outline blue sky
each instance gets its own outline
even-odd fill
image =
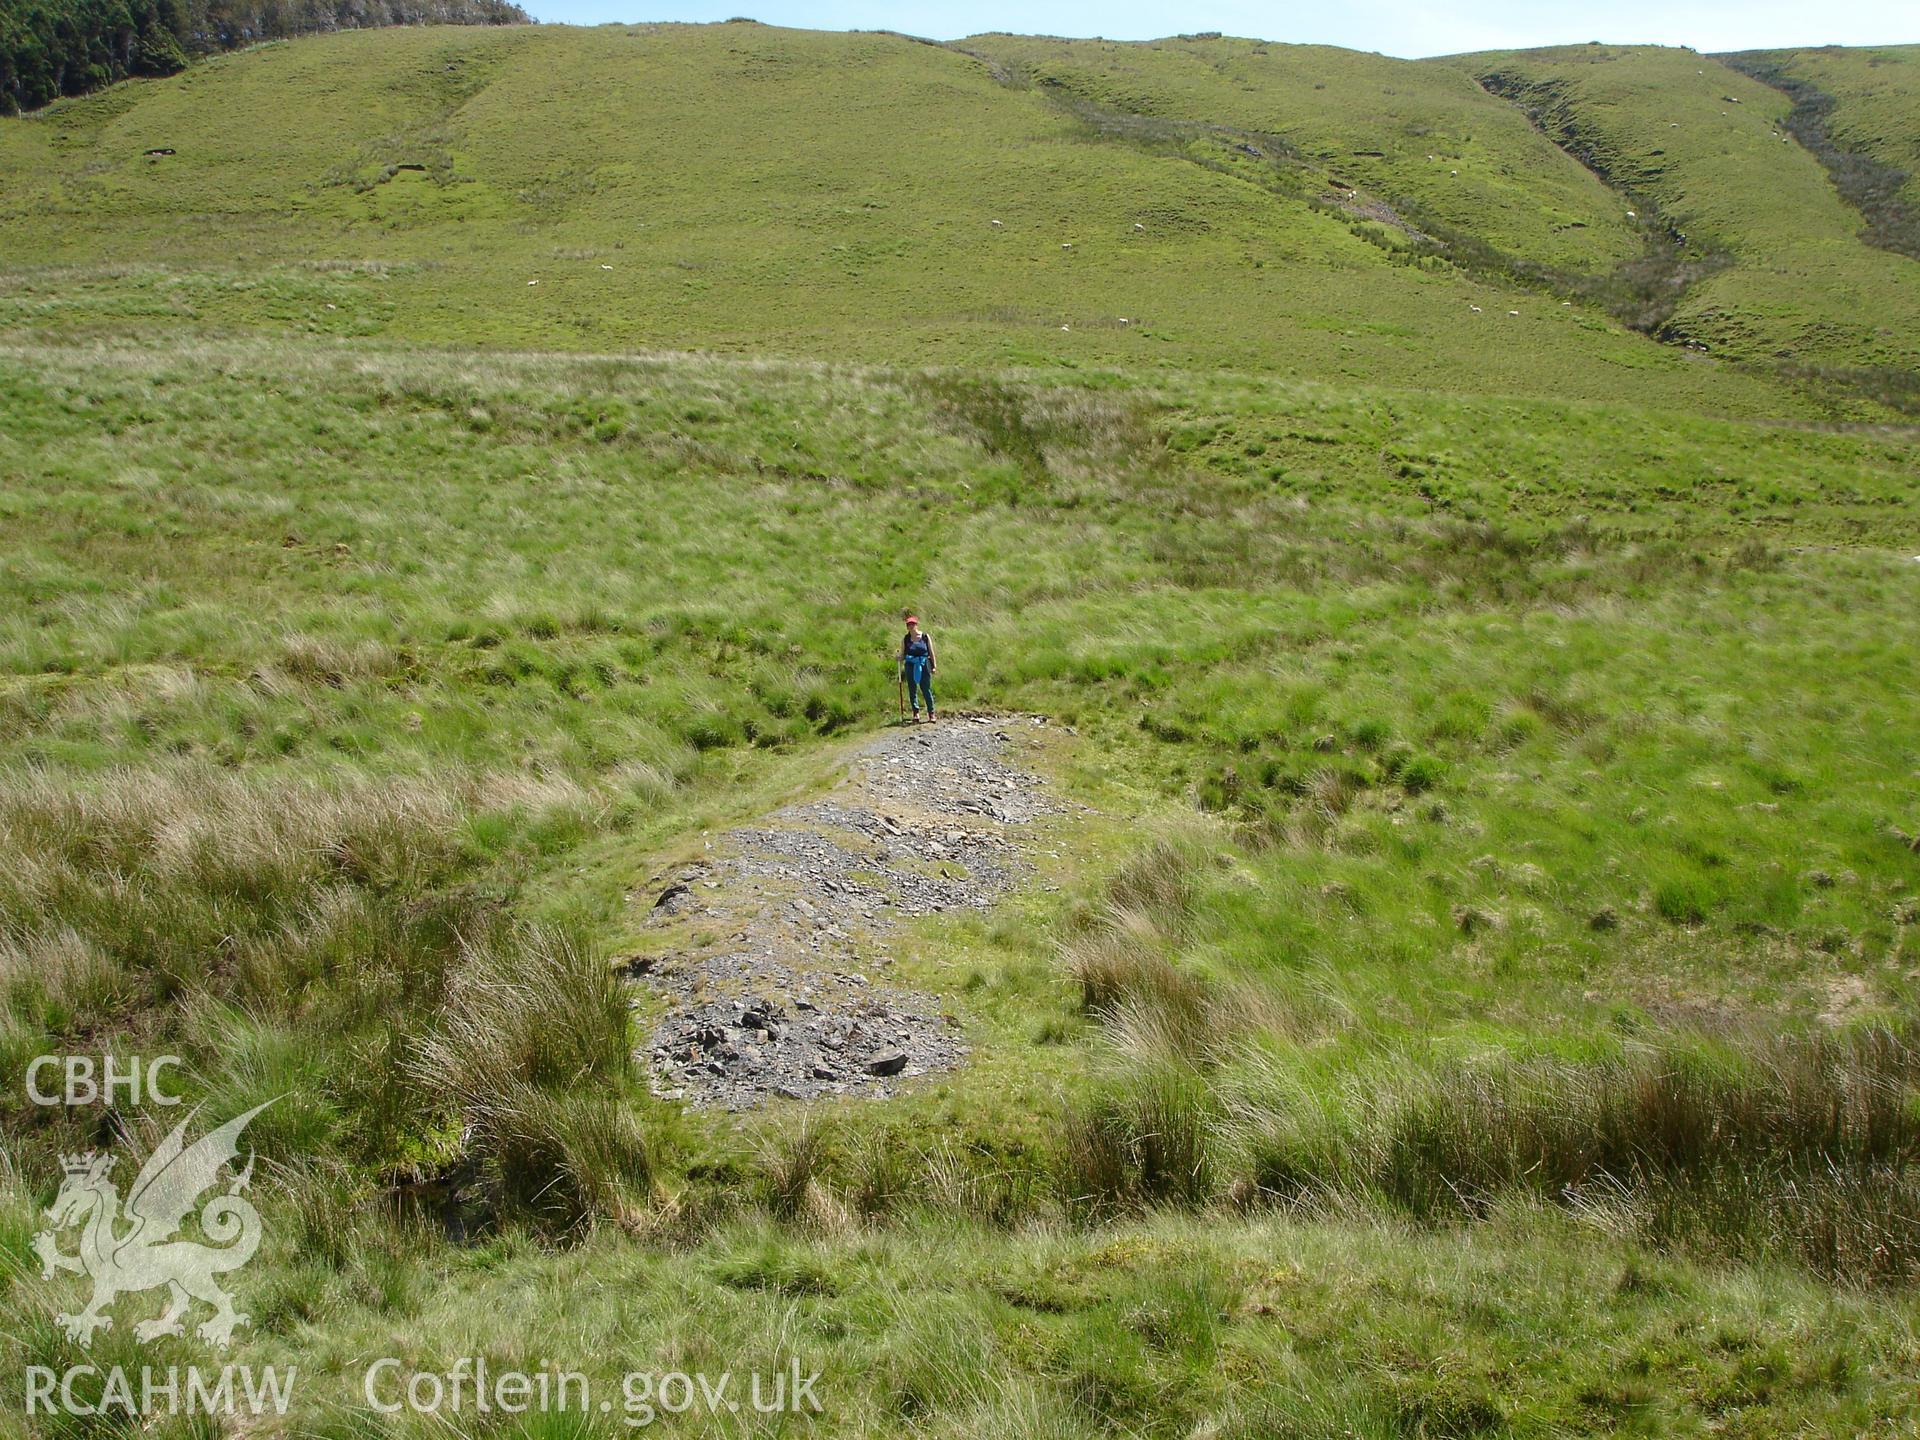
[[[568,0],[521,0],[538,19],[572,23],[656,20],[711,21],[742,14],[773,24],[832,29],[892,29],[943,40],[990,30],[1132,39],[1206,30],[1287,42],[1334,44],[1410,57],[1468,50],[1585,42],[1685,44],[1708,51],[1760,47],[1920,42],[1920,7],[1911,0],[1836,0],[1823,6],[1785,0],[1576,0],[1550,5],[1533,0],[1355,0],[1351,3],[1255,3],[1251,0],[934,0]]]

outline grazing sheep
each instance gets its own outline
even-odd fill
[[[997,219],[990,220],[990,225],[994,228],[1003,228],[1003,222]]]
[[[1518,317],[1522,313],[1517,310],[1509,310],[1508,313],[1509,317]]]
[[[1470,305],[1470,309],[1474,314],[1482,313],[1482,307],[1475,305]]]
[[[532,279],[527,282],[528,286],[537,286],[539,282],[538,279]]]

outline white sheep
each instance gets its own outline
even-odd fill
[[[1518,317],[1522,313],[1517,310],[1509,310],[1507,313],[1509,317]]]
[[[1470,305],[1470,309],[1472,313],[1482,313],[1482,307],[1475,305]]]

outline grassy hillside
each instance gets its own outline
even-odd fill
[[[1708,358],[1635,336],[1591,306],[1515,285],[1510,277],[1397,248],[1392,227],[1316,203],[1318,179],[1301,190],[1297,168],[1200,135],[1200,159],[1104,132],[1034,91],[1007,87],[976,57],[887,35],[823,35],[742,24],[713,27],[443,30],[342,34],[220,57],[186,75],[62,104],[0,128],[0,238],[9,262],[0,301],[9,322],[88,337],[172,325],[600,350],[663,345],[906,359],[1178,367],[1203,362],[1306,378],[1647,401],[1748,413],[1796,413],[1806,403]],[[1404,189],[1453,224],[1485,219],[1487,245],[1554,260],[1603,265],[1631,242],[1621,215],[1605,218],[1605,192],[1504,108],[1440,67],[1408,67],[1418,79],[1377,182],[1390,197]],[[1251,66],[1229,124],[1287,125],[1306,109],[1257,98],[1294,94],[1300,69],[1232,50],[1219,63]],[[1413,154],[1411,129],[1457,135],[1468,201],[1444,201],[1453,179]],[[1364,148],[1357,106],[1305,149]],[[1181,51],[1148,53],[1180,77],[1202,63]],[[1178,103],[1204,115],[1213,92],[1199,88]]]
[[[361,1411],[354,1359],[395,1342],[424,1370],[474,1350],[519,1362],[826,1364],[832,1433],[1089,1434],[1111,1430],[1416,1434],[1436,1423],[1537,1434],[1692,1426],[1737,1412],[1748,1434],[1893,1432],[1911,1422],[1913,1050],[1899,1032],[1915,1001],[1909,654],[1920,604],[1911,440],[1548,402],[1488,401],[1202,376],[1061,380],[710,360],[476,357],[314,341],[50,346],[15,338],[0,361],[9,534],[0,787],[8,1065],[72,1044],[183,1053],[192,1093],[227,1111],[291,1092],[257,1127],[273,1250],[246,1291],[256,1321],[236,1355],[308,1366],[300,1434]],[[1004,913],[918,925],[898,951],[903,975],[946,996],[977,1050],[973,1066],[895,1103],[791,1107],[742,1126],[651,1098],[625,1055],[639,1036],[611,979],[664,857],[810,786],[842,735],[867,733],[893,705],[885,621],[905,596],[939,627],[946,701],[1040,710],[1076,727],[1056,779],[1095,811],[1051,832],[1055,858]],[[27,1111],[9,1100],[9,1361],[78,1363],[49,1320],[66,1291],[24,1276],[44,1178],[87,1120]],[[480,1244],[381,1217],[402,1196],[458,1182]],[[1609,1152],[1623,1106],[1671,1140]],[[509,1106],[513,1129],[464,1125],[474,1103]]]
[[[1726,57],[1729,62],[1786,91],[1796,103],[1796,136],[1805,132],[1811,147],[1827,164],[1843,194],[1863,210],[1873,242],[1920,260],[1920,84],[1914,76],[1920,64],[1920,46],[1758,52]]]
[[[1913,372],[1920,324],[1920,274],[1909,260],[1863,244],[1861,216],[1841,199],[1819,162],[1784,131],[1787,97],[1709,57],[1656,48],[1583,47],[1468,57],[1455,62],[1539,115],[1547,129],[1620,188],[1653,201],[1696,257],[1720,256],[1728,263],[1690,288],[1667,324],[1673,334],[1708,345],[1712,350],[1791,363]]]
[[[969,47],[729,26],[367,32],[263,47],[0,125],[0,1369],[214,1364],[200,1339],[133,1334],[162,1300],[127,1296],[89,1350],[59,1324],[86,1292],[34,1251],[68,1153],[153,1146],[176,1112],[38,1107],[18,1079],[37,1054],[181,1055],[179,1085],[210,1121],[274,1100],[248,1131],[265,1242],[232,1286],[250,1320],[224,1359],[300,1369],[286,1416],[0,1416],[0,1435],[565,1440],[628,1434],[623,1372],[820,1370],[820,1416],[751,1417],[752,1433],[887,1437],[1911,1435],[1920,1424],[1920,740],[1920,430],[1812,366],[1901,367],[1909,259],[1869,247],[1816,157],[1767,133],[1788,96],[1696,55],[1588,50],[1409,64],[1216,40],[1129,46],[982,37]],[[781,1099],[732,1115],[655,1091],[650,1043],[664,1000],[639,974],[676,944],[732,945],[737,903],[651,923],[666,879],[804,800],[896,721],[895,620],[910,604],[939,638],[941,710],[1046,716],[1029,762],[1058,806],[1022,829],[1026,865],[994,909],[926,913],[848,942],[861,974],[933,993],[971,1053],[887,1099]],[[385,1354],[412,1371],[582,1369],[615,1408],[563,1414],[376,1414],[361,1378]],[[1682,279],[1672,322],[1708,355],[1627,328],[1607,308],[1647,276]],[[750,1418],[654,1414],[663,1434],[738,1436]],[[1380,210],[1430,213],[1446,249],[1418,244]]]
[[[1638,253],[1638,231],[1603,184],[1534,129],[1522,114],[1455,71],[1328,47],[1273,45],[1247,40],[1186,38],[1139,44],[991,35],[961,43],[1007,67],[1011,79],[1112,111],[1170,121],[1214,124],[1276,137],[1308,164],[1304,187],[1340,201],[1354,188],[1405,212],[1414,223],[1437,222],[1519,258],[1582,271],[1604,268]]]

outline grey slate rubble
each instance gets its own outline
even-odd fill
[[[937,996],[875,978],[893,962],[885,952],[888,933],[904,918],[992,905],[1030,871],[1010,832],[1055,808],[1037,777],[1010,764],[1044,719],[1017,716],[949,718],[935,724],[891,729],[854,753],[845,778],[826,797],[783,808],[759,823],[714,838],[709,857],[665,878],[653,891],[646,925],[674,928],[668,952],[637,957],[627,972],[666,1000],[646,1054],[656,1092],[697,1105],[741,1109],[775,1098],[808,1099],[841,1094],[884,1097],[897,1092],[898,1082],[963,1064],[969,1049]]]

